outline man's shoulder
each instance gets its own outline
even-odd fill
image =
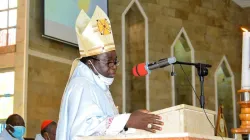
[[[36,134],[35,140],[44,140],[44,138],[40,135],[42,134]]]
[[[6,130],[7,129],[3,129],[3,130],[0,134],[0,140],[6,140],[10,138],[11,137]]]
[[[0,140],[7,140],[6,137],[0,136]]]
[[[69,84],[70,85],[74,85],[74,86],[78,85],[82,86],[86,85],[90,86],[90,85],[94,84],[94,82],[85,77],[72,77],[72,79],[70,79]]]
[[[74,77],[76,78],[72,78],[66,87],[67,91],[73,91],[75,92],[76,90],[80,92],[81,91],[91,89],[96,87],[95,83],[94,82],[87,79],[83,77]]]

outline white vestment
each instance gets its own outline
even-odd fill
[[[42,136],[41,134],[36,134],[35,140],[45,140]]]
[[[131,114],[119,114],[117,109],[113,101],[111,94],[109,90],[109,86],[105,85],[103,81],[100,80],[98,76],[94,74],[92,70],[83,63],[79,62],[67,85],[62,99],[56,136],[56,140],[72,140],[79,136],[87,136],[110,135],[116,135],[122,132]]]

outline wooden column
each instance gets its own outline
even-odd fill
[[[231,129],[232,133],[237,134],[250,134],[250,99],[249,101],[250,97],[250,90],[246,89],[240,89],[242,90],[238,90],[238,94],[240,95],[240,101],[237,103],[240,105],[241,111],[239,115],[239,116],[241,122],[241,124],[240,128],[235,128]]]

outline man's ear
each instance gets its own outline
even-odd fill
[[[88,65],[91,65],[91,61],[90,58],[87,62]]]
[[[87,63],[88,67],[91,68],[92,68],[91,60],[88,60]]]
[[[44,132],[42,135],[42,137],[46,140],[48,140],[48,132]]]
[[[93,65],[94,65],[93,62],[94,61],[88,60],[87,64],[90,69],[97,75],[96,69],[95,69]]]
[[[14,129],[8,125],[6,125],[6,130],[9,131],[14,132]]]

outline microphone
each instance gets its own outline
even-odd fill
[[[149,64],[143,63],[137,64],[137,65],[133,67],[132,71],[134,76],[144,76],[151,72],[151,70],[153,70],[158,68],[162,68],[172,64],[176,62],[176,58],[175,57],[172,57],[168,58],[160,59],[160,60]]]

